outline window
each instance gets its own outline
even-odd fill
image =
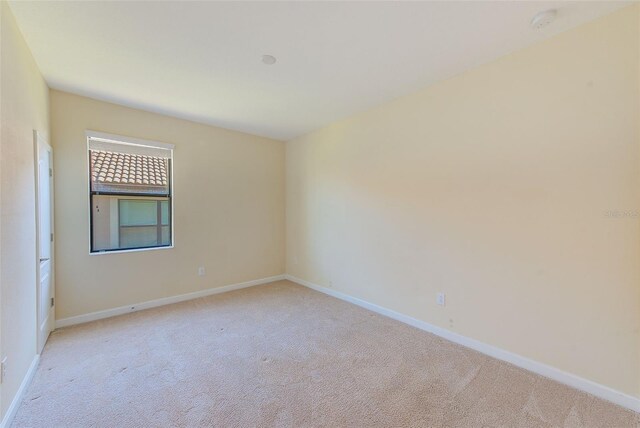
[[[169,200],[120,199],[118,202],[119,224],[119,237],[120,245],[125,248],[134,247],[144,247],[164,245],[170,245],[169,204]]]
[[[173,245],[172,208],[172,166],[173,146],[169,145],[87,131],[88,141],[91,241],[91,253],[98,253],[127,250],[169,247]]]

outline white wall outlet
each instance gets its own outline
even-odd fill
[[[202,267],[202,266],[198,268],[198,275],[201,276],[205,276],[205,267]]]
[[[436,303],[441,306],[445,306],[445,293],[442,292],[438,292],[437,294]]]
[[[0,383],[4,383],[6,378],[6,371],[7,361],[7,357],[4,357],[0,363]]]

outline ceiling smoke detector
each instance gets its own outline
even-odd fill
[[[543,11],[536,14],[531,21],[531,27],[537,30],[546,27],[554,21],[557,15],[557,10],[553,9]]]
[[[276,63],[276,59],[274,56],[270,55],[263,55],[262,58],[262,62],[267,65],[272,65]]]

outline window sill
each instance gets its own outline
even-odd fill
[[[90,250],[89,256],[96,256],[112,254],[130,253],[137,252],[164,250],[173,249],[174,245],[169,246],[164,246],[144,248],[130,249],[103,251],[91,252]]]

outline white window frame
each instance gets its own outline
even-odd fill
[[[89,255],[94,256],[148,251],[167,250],[175,248],[176,237],[175,230],[175,218],[174,214],[175,200],[174,175],[174,150],[175,146],[171,144],[120,135],[112,134],[89,130],[85,130],[86,142],[86,151],[87,161],[86,166],[87,194],[90,200],[85,204],[88,208],[87,227],[89,231],[88,247]],[[171,245],[143,248],[102,251],[92,251],[91,244],[91,236],[93,232],[91,222],[92,211],[91,200],[90,143],[91,139],[107,142],[135,146],[157,148],[170,151],[171,155],[171,162],[169,162],[170,175],[171,225]]]

